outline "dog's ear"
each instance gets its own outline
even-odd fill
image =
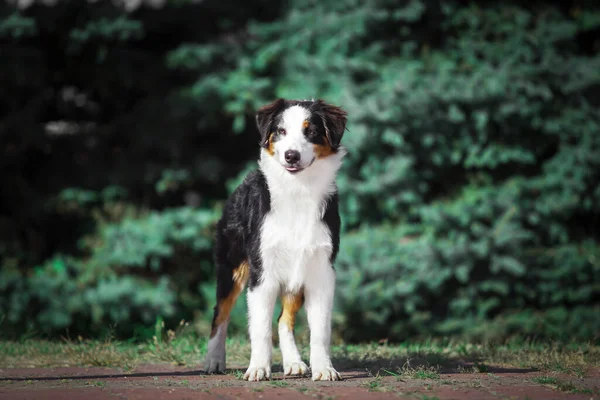
[[[321,117],[324,125],[326,136],[332,148],[337,149],[340,145],[341,140],[345,130],[347,121],[347,112],[340,107],[325,103],[324,101],[319,99],[316,102],[315,112]]]
[[[256,123],[261,137],[260,141],[260,145],[265,148],[268,147],[269,136],[272,130],[272,125],[274,121],[276,116],[282,111],[285,105],[285,100],[280,98],[267,105],[262,107],[257,111],[256,118]]]

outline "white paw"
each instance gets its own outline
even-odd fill
[[[303,375],[307,372],[308,368],[306,364],[305,363],[301,361],[296,361],[298,362],[284,363],[284,375],[288,376],[292,376]]]
[[[328,381],[334,381],[342,379],[340,374],[331,366],[324,366],[320,367],[315,367],[311,368],[312,372],[312,380],[315,381],[319,380]]]
[[[244,379],[250,381],[258,381],[269,380],[271,376],[271,370],[269,366],[261,367],[254,367],[250,366],[244,375]]]

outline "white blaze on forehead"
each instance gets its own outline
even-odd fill
[[[289,150],[294,150],[300,152],[300,160],[297,164],[302,168],[310,165],[315,157],[313,149],[313,145],[309,142],[304,134],[304,123],[310,116],[310,112],[305,108],[296,105],[289,108],[284,111],[281,116],[281,120],[278,127],[286,130],[285,135],[280,136],[273,146],[274,150],[274,157],[278,160],[281,165],[287,165],[285,158],[285,153]]]
[[[303,137],[303,129],[304,121],[310,117],[310,114],[308,110],[300,106],[295,105],[289,108],[284,111],[282,115],[281,124],[286,131],[287,132],[286,136],[295,136],[297,135]]]

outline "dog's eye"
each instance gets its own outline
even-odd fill
[[[284,135],[286,134],[286,130],[283,128],[279,128],[278,127],[277,132],[280,135]]]

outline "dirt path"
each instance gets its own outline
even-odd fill
[[[98,368],[33,368],[0,370],[0,400],[82,399],[86,400],[107,399],[137,399],[142,400],[219,398],[224,399],[379,399],[479,399],[600,399],[600,369],[591,371],[583,378],[556,374],[546,379],[551,382],[545,385],[540,377],[549,375],[538,372],[515,369],[490,368],[487,373],[441,373],[437,379],[402,378],[394,376],[376,377],[366,370],[343,370],[343,382],[313,382],[308,378],[284,378],[281,373],[275,373],[272,381],[256,383],[245,382],[239,379],[240,369],[227,375],[209,376],[199,370],[167,365],[149,365],[139,367],[134,371],[124,372],[118,369]]]

